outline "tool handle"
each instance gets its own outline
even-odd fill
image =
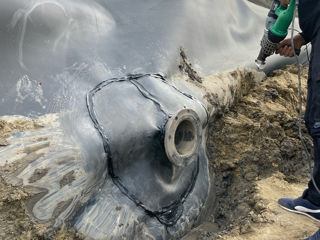
[[[270,28],[270,30],[273,34],[283,38],[287,35],[289,26],[292,21],[295,9],[296,9],[296,4],[295,0],[290,0],[290,4],[289,5],[286,9],[280,4],[280,5],[276,11],[276,13],[278,16],[277,20]]]

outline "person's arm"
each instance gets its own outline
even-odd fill
[[[292,57],[294,56],[294,52],[293,51],[291,42],[291,38],[287,38],[289,39],[286,39],[281,42],[280,42],[278,50],[277,49],[276,53],[282,55],[280,56]],[[306,44],[307,43],[301,34],[297,34],[293,39],[294,43],[294,47],[296,50],[300,50],[302,46]]]

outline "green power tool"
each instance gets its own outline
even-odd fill
[[[289,6],[287,7],[281,5],[279,0],[274,0],[268,15],[266,22],[266,26],[265,30],[264,35],[261,41],[261,49],[258,57],[255,62],[259,69],[264,67],[266,58],[273,54],[278,48],[279,43],[287,37],[288,31],[289,26],[292,21],[296,7],[296,3],[295,0],[291,0]]]

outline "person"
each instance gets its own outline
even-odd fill
[[[293,40],[294,44],[294,48],[299,50],[304,45],[311,43],[312,46],[308,77],[308,92],[305,116],[305,123],[309,133],[313,139],[314,149],[314,164],[313,177],[318,188],[320,188],[320,0],[299,0],[298,8],[299,24],[302,31],[301,33],[296,35]],[[289,211],[305,215],[320,222],[320,194],[317,190],[312,181],[310,179],[307,189],[303,192],[302,196],[295,199],[289,198],[282,198],[277,201],[281,207]],[[276,53],[280,54],[282,56],[293,57],[294,55],[291,43],[291,38],[282,41]],[[320,240],[320,229],[307,240]],[[281,4],[285,6],[289,4],[290,0],[280,0]]]

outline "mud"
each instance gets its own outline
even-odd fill
[[[60,182],[60,188],[64,187],[66,185],[71,183],[75,180],[74,171],[73,169],[72,171],[71,171],[65,175],[63,177],[60,181],[59,184]]]
[[[180,61],[179,68],[182,73],[186,73],[190,80],[200,82],[198,83],[202,83],[203,81],[201,77],[194,69],[191,62],[190,61],[186,54],[184,49],[182,48],[180,48]]]
[[[48,169],[46,168],[44,169],[36,169],[33,174],[29,179],[29,183],[33,183],[39,180],[43,177],[48,173]]]
[[[298,239],[309,235],[317,229],[317,225],[303,216],[297,216],[286,212],[278,207],[276,202],[279,197],[295,197],[301,194],[309,178],[308,167],[298,135],[298,90],[297,69],[292,65],[283,70],[278,70],[260,84],[255,81],[256,77],[253,73],[243,70],[237,70],[227,74],[220,74],[203,79],[202,87],[206,89],[210,88],[210,81],[228,76],[242,79],[239,89],[233,90],[235,104],[225,104],[226,108],[219,109],[211,120],[208,135],[207,148],[210,161],[210,167],[216,171],[216,198],[215,209],[209,219],[189,234],[183,240],[208,239]],[[37,158],[43,148],[47,146],[49,139],[35,139],[35,145],[30,149],[24,148],[25,157],[14,166],[9,163],[2,167],[0,171],[0,239],[82,239],[82,236],[65,226],[60,229],[52,229],[52,224],[36,222],[29,213],[27,209],[28,202],[36,197],[32,189],[22,188],[19,182],[9,184],[6,179],[28,163]],[[1,144],[6,145],[11,134],[21,131],[38,129],[42,127],[42,122],[13,117],[10,122],[6,117],[0,121],[0,152]],[[40,179],[48,173],[48,169],[38,168],[27,181],[32,182]],[[75,179],[72,170],[60,179],[60,188],[70,183]],[[304,67],[302,76],[303,98],[303,106],[306,99],[307,68]],[[56,215],[68,206],[73,199],[61,202],[55,211]],[[303,134],[310,152],[312,148],[312,142],[303,125]],[[208,93],[206,98],[215,108],[219,108],[216,104],[216,97]]]

